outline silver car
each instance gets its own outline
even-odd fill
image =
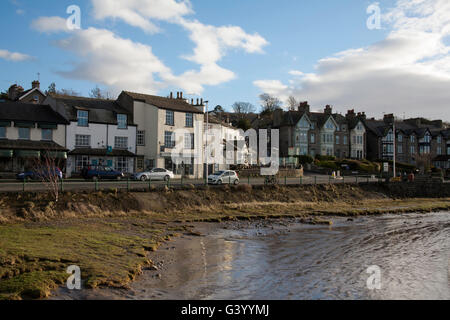
[[[238,175],[235,171],[225,170],[224,171],[220,171],[216,172],[213,174],[208,176],[208,184],[213,184],[217,185],[226,184],[231,184],[238,185],[239,183],[239,179]]]
[[[145,172],[137,173],[133,176],[135,180],[146,181],[150,181],[148,180],[155,181],[159,181],[157,180],[164,181],[168,181],[174,178],[174,173],[171,171],[166,169],[160,168],[154,168],[149,171]]]

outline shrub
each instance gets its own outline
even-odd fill
[[[328,156],[316,155],[316,160],[323,161],[335,161],[336,159],[336,157],[332,156]]]
[[[316,160],[315,164],[320,167],[325,168],[333,169],[334,170],[338,170],[339,168],[339,166],[335,163],[337,162],[331,161],[320,161]]]
[[[310,164],[314,162],[314,160],[311,156],[307,155],[300,155],[302,156],[297,156],[298,159],[300,164]]]

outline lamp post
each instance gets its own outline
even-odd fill
[[[395,119],[395,115],[393,118],[393,153],[393,175],[395,179],[396,177],[396,132]]]

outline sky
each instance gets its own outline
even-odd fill
[[[235,101],[251,102],[259,109],[261,92],[272,94],[284,102],[292,95],[299,101],[308,101],[314,111],[331,104],[336,112],[344,113],[348,110],[363,111],[370,117],[381,117],[386,113],[395,113],[399,118],[423,116],[428,118],[450,120],[450,0],[381,0],[377,2],[360,0],[324,0],[320,1],[298,0],[227,0],[81,0],[3,0],[0,4],[2,42],[0,46],[0,90],[5,91],[15,82],[27,89],[39,77],[43,90],[54,81],[58,89],[71,89],[86,96],[96,85],[114,97],[124,90],[166,96],[171,92],[183,91],[185,97],[207,99],[211,108],[219,104],[229,111]],[[81,19],[73,19],[73,10],[67,9],[78,5]],[[377,7],[380,13],[379,25],[374,24],[377,20]]]

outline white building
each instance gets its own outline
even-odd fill
[[[137,128],[132,119],[132,115],[113,100],[93,99],[88,98],[50,95],[46,101],[52,108],[63,116],[69,123],[66,127],[66,138],[65,145],[69,152],[66,173],[68,177],[79,174],[82,168],[92,165],[104,165],[129,174],[134,173],[135,167]]]
[[[156,167],[163,168],[173,171],[176,177],[203,178],[203,151],[204,146],[203,133],[204,107],[202,101],[194,105],[192,99],[190,103],[183,97],[182,93],[178,93],[176,98],[171,94],[168,98],[162,97],[123,91],[116,101],[132,115],[132,120],[137,126],[137,171],[141,171]],[[178,153],[177,143],[183,147],[176,162],[173,155],[175,149]]]

